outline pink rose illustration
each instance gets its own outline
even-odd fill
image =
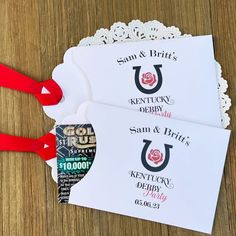
[[[163,154],[157,149],[151,149],[148,155],[148,159],[153,162],[153,163],[157,165],[159,163],[163,161]]]
[[[156,76],[153,74],[149,72],[142,74],[142,76],[141,80],[142,84],[146,84],[150,86],[154,86],[153,85],[157,80],[156,81]]]

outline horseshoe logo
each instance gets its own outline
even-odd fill
[[[154,172],[158,172],[164,169],[167,165],[169,161],[170,155],[170,149],[174,148],[173,147],[173,146],[168,144],[164,144],[165,150],[165,158],[163,162],[160,166],[155,167],[148,164],[146,157],[148,148],[152,142],[152,141],[144,139],[143,142],[144,142],[144,146],[141,155],[141,160],[144,167],[148,170]]]
[[[153,65],[154,69],[155,68],[157,75],[157,83],[154,88],[148,89],[144,88],[141,84],[139,78],[141,67],[142,66],[135,66],[134,65],[133,70],[135,70],[135,83],[138,89],[143,93],[148,94],[152,94],[156,92],[161,88],[163,79],[162,78],[162,74],[160,68],[163,66],[160,64],[158,65]]]

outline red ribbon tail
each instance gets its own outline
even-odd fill
[[[36,81],[31,78],[20,73],[2,64],[0,64],[0,85],[1,87],[10,88],[10,89],[19,91],[32,94],[37,98],[42,105],[46,106],[51,105],[55,105],[59,103],[63,95],[62,91],[60,87],[53,79],[49,79],[45,81],[39,82]],[[43,88],[46,89],[46,92],[43,91]]]
[[[42,159],[46,161],[55,157],[56,157],[56,138],[54,134],[50,133],[47,134],[38,139],[27,138],[18,136],[14,136],[6,134],[0,134],[0,151],[9,151],[28,152],[34,152],[38,154]]]

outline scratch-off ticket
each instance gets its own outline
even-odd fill
[[[91,124],[83,124],[77,125],[56,125],[57,156],[58,180],[58,201],[61,203],[68,203],[70,192],[70,188],[77,183],[86,175],[90,168],[93,162],[95,156],[96,150],[96,139],[95,134],[93,128]]]

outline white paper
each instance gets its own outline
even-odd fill
[[[62,122],[66,124],[75,124],[82,120],[91,122],[95,131],[97,143],[96,155],[92,167],[84,178],[77,184],[72,187],[69,203],[107,211],[176,226],[203,232],[211,233],[215,211],[226,154],[230,131],[222,129],[200,125],[192,123],[159,117],[153,115],[95,103],[87,103],[87,109],[83,107],[84,115],[82,119],[79,114],[67,118]],[[162,160],[159,159],[159,163],[154,163],[153,156],[148,157],[152,149],[158,149],[162,155]],[[141,186],[153,188],[153,192],[140,188]],[[162,169],[167,157],[170,157],[166,167]],[[151,144],[145,149],[146,140],[150,140]],[[147,164],[143,164],[141,156],[144,156]],[[140,205],[141,200],[146,206]],[[155,170],[149,170],[151,165]],[[154,208],[155,204],[159,209]]]
[[[60,106],[49,106],[44,108],[46,113],[52,117],[59,120],[71,113],[74,113],[76,108],[85,100],[89,100],[147,112],[153,112],[159,115],[220,127],[221,127],[221,120],[219,98],[217,87],[216,70],[211,36],[199,36],[194,37],[164,40],[133,42],[105,45],[101,45],[85,47],[74,47],[67,52],[64,58],[64,63],[54,70],[53,77],[62,87],[65,98],[65,103],[61,102]],[[161,78],[157,72],[159,71],[162,78],[162,82],[157,92],[149,94],[140,91],[135,82],[135,74],[137,66],[140,66],[140,73],[136,74],[142,88],[149,90],[155,88]],[[142,81],[143,74],[149,73],[155,78],[156,83],[143,84]]]

